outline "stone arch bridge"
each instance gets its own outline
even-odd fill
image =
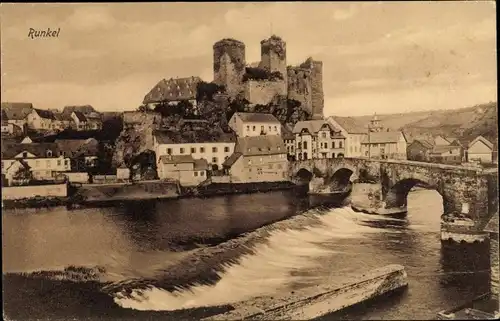
[[[414,186],[419,185],[436,190],[443,198],[444,217],[448,218],[448,222],[461,218],[469,219],[474,225],[466,228],[468,232],[480,232],[498,209],[498,170],[484,170],[480,168],[397,160],[379,160],[359,158],[335,158],[333,159],[317,159],[289,162],[289,169],[290,180],[296,183],[301,182],[309,182],[310,192],[322,192],[326,190],[332,192],[344,189],[351,182],[366,182],[379,184],[381,197],[375,206],[385,210],[406,208],[407,195]]]

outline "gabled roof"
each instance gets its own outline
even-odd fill
[[[31,143],[29,144],[9,144],[2,146],[1,155],[2,159],[13,159],[17,155],[25,151],[36,156],[40,158],[47,158],[46,152],[49,150],[52,152],[52,157],[60,157],[60,151],[58,145],[54,143]]]
[[[56,120],[56,117],[55,117],[53,112],[51,111],[40,109],[34,109],[38,115],[42,118],[52,120]]]
[[[460,149],[461,148],[460,146],[452,145],[438,145],[433,147],[431,151],[431,154],[440,154],[449,152],[456,149]]]
[[[214,133],[208,133],[205,131],[183,131],[183,132],[167,130],[155,131],[154,130],[153,134],[159,144],[175,144],[198,143],[206,143],[210,142],[214,143],[216,142],[225,143],[236,142],[236,135],[233,133],[222,133],[218,132]]]
[[[415,139],[411,144],[417,143],[421,145],[425,148],[427,149],[431,149],[435,146],[432,143],[426,140],[422,139]]]
[[[444,139],[450,143],[450,144],[456,140],[457,140],[457,137],[451,137],[445,136],[447,137],[443,137]]]
[[[86,122],[87,120],[86,116],[83,113],[79,111],[74,111],[74,113],[77,119],[81,122]]]
[[[390,132],[372,132],[368,134],[368,136],[363,139],[362,143],[365,144],[388,143],[395,143],[399,142],[400,137],[402,134],[404,138],[404,136],[403,132],[399,131],[394,131]]]
[[[236,144],[235,148],[235,152],[241,153],[242,155],[247,156],[267,155],[284,154],[286,153],[286,148],[282,139],[281,136],[275,135],[262,135],[258,136],[244,137],[239,137]]]
[[[278,119],[273,115],[268,113],[250,113],[238,112],[233,115],[233,117],[239,117],[243,122],[262,123],[273,123],[278,124],[280,123]]]
[[[300,121],[296,123],[293,129],[293,133],[300,133],[303,131],[302,130],[306,129],[309,133],[314,134],[318,133],[324,125],[328,126],[330,130],[334,131],[334,127],[328,122],[324,120],[309,120],[307,121]]]
[[[231,156],[226,159],[222,165],[223,166],[227,167],[231,167],[242,155],[242,153],[236,152],[234,152]]]
[[[1,109],[4,110],[9,120],[21,120],[25,119],[28,114],[30,114],[33,109],[33,105],[30,103],[14,103],[4,102],[6,103],[1,103]]]
[[[65,153],[65,156],[69,157],[88,156],[97,156],[98,152],[98,141],[93,138],[87,139],[63,139],[55,141],[60,151]]]
[[[340,127],[348,133],[351,134],[366,134],[368,133],[368,129],[362,124],[357,120],[351,117],[345,117],[331,116],[326,120],[334,120]]]
[[[172,78],[168,80],[163,79],[155,85],[152,89],[144,98],[143,103],[145,104],[166,101],[191,100],[196,98],[198,84],[202,81],[200,77],[187,77],[185,78],[178,78],[174,79]]]
[[[492,143],[482,136],[478,136],[468,144],[468,148],[469,147],[479,141],[485,144],[488,148],[493,149],[494,146],[493,143]]]
[[[76,105],[74,106],[65,106],[62,112],[64,114],[72,115],[71,114],[72,112],[77,111],[78,111],[84,114],[88,114],[97,111],[90,105]]]

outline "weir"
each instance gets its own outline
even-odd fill
[[[204,319],[205,320],[239,320],[243,319],[262,320],[308,320],[324,316],[341,310],[354,305],[380,296],[408,286],[407,274],[403,265],[389,265],[360,275],[340,286],[326,284],[314,287],[310,287],[289,295],[277,298],[266,298],[261,305],[250,301],[243,303],[234,310],[229,312]]]

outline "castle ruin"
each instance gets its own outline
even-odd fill
[[[251,66],[247,65],[245,58],[245,43],[232,39],[223,39],[215,43],[213,47],[214,55],[214,82],[225,87],[228,95],[232,98],[240,95],[253,104],[266,105],[272,102],[276,96],[280,96],[295,100],[300,102],[303,110],[307,111],[313,118],[323,118],[324,99],[322,71],[322,62],[309,58],[303,63],[298,66],[287,66],[286,57],[286,42],[274,35],[269,38],[261,41],[261,61],[257,64]]]

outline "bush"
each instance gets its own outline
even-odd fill
[[[282,74],[278,71],[272,72],[270,72],[264,69],[258,68],[247,67],[246,70],[245,74],[243,76],[243,82],[245,82],[249,80],[267,80],[271,81],[282,80],[284,79]]]

